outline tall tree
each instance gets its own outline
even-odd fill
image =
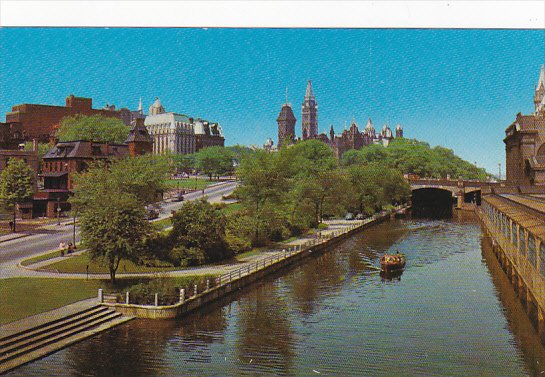
[[[203,252],[207,261],[216,261],[224,258],[232,254],[228,249],[225,237],[226,218],[217,206],[212,205],[204,199],[200,199],[186,204],[178,211],[174,215],[172,219],[173,228],[170,234],[171,244],[185,248],[185,250],[197,249]]]
[[[146,219],[146,214],[144,208],[134,195],[120,191],[107,191],[95,197],[93,201],[87,203],[85,210],[80,217],[82,239],[88,247],[90,258],[108,266],[111,282],[115,283],[117,269],[122,260],[130,260],[137,263],[146,255],[145,238],[150,232],[150,224]]]
[[[171,169],[166,158],[162,156],[143,155],[137,157],[111,161],[110,163],[102,162],[98,162],[86,171],[75,175],[75,184],[74,195],[70,201],[81,208],[85,208],[87,202],[92,202],[96,196],[101,196],[101,192],[123,192],[131,194],[143,205],[145,205],[156,202],[160,199],[160,193],[166,189],[165,182]]]
[[[208,175],[211,180],[213,176],[230,175],[234,172],[233,161],[234,155],[232,151],[224,147],[218,146],[213,146],[211,147],[203,148],[195,154],[195,165],[197,169]]]
[[[8,160],[6,168],[0,173],[0,204],[8,210],[13,210],[13,232],[16,232],[16,216],[17,204],[19,204],[32,199],[34,190],[34,174],[32,170],[22,159],[14,158]]]
[[[77,116],[63,118],[60,126],[57,132],[57,136],[60,141],[87,140],[96,142],[123,143],[127,138],[129,129],[120,119],[101,116],[99,115],[88,116],[82,115],[75,115]]]

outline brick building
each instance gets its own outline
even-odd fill
[[[510,184],[517,185],[545,185],[545,66],[542,66],[537,84],[534,91],[534,113],[527,115],[517,114],[514,122],[509,125],[505,131],[506,135],[504,140],[506,151],[506,179]]]
[[[78,115],[78,114],[90,116],[97,115],[121,119],[128,127],[135,114],[128,109],[124,108],[116,111],[115,106],[108,106],[104,109],[92,109],[92,98],[75,97],[73,94],[66,98],[65,106],[56,106],[37,104],[21,104],[12,107],[12,111],[6,114],[6,123],[20,123],[20,136],[25,140],[37,139],[43,142],[47,142],[64,117]]]
[[[17,122],[4,123],[0,122],[0,149],[18,149],[19,145],[20,144],[25,142],[22,136],[22,124]]]
[[[109,160],[117,158],[124,158],[129,156],[129,146],[126,144],[118,144],[98,143],[83,140],[79,141],[63,142],[58,143],[47,153],[43,156],[42,173],[44,184],[44,189],[37,192],[34,198],[34,213],[38,216],[43,216],[54,217],[59,206],[63,212],[71,209],[67,201],[70,193],[74,187],[73,179],[74,173],[80,172],[85,170],[94,162],[102,160]]]

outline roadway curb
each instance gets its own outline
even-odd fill
[[[14,237],[7,239],[0,239],[0,243],[7,242],[14,240],[15,240],[26,237],[32,235],[30,234],[22,233]]]

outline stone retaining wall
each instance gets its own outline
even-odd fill
[[[228,274],[228,281],[223,275],[219,285],[186,299],[181,298],[179,303],[166,306],[157,306],[102,302],[102,305],[113,308],[124,315],[152,319],[169,319],[179,317],[251,284],[270,274],[297,263],[307,257],[321,253],[356,233],[371,226],[382,222],[393,216],[396,212],[408,208],[399,206],[395,209],[358,222],[342,230],[333,232],[332,238],[321,238],[313,240],[301,247],[282,251],[270,257],[268,263],[264,260],[264,266],[253,271],[244,267]],[[103,301],[102,291],[99,290],[99,300]]]

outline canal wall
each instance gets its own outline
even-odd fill
[[[519,211],[515,208],[510,207],[508,203],[502,203],[501,198],[491,196],[483,199],[483,204],[476,212],[486,235],[490,238],[493,252],[512,284],[529,317],[536,327],[541,341],[545,346],[545,240],[542,240],[544,233],[545,223]]]
[[[309,241],[304,244],[292,247],[275,253],[266,258],[232,271],[217,278],[212,287],[207,284],[207,289],[199,293],[196,285],[188,298],[185,289],[180,289],[180,298],[178,304],[162,306],[157,305],[158,297],[154,297],[156,305],[141,305],[125,303],[104,302],[105,295],[99,290],[99,301],[105,306],[112,308],[125,315],[141,318],[154,319],[170,319],[182,316],[207,304],[261,280],[266,276],[294,265],[308,257],[326,251],[336,244],[369,227],[387,220],[399,213],[404,211],[409,207],[399,206],[392,210],[383,212],[361,221],[357,221],[342,229],[337,230],[323,237],[319,237]]]

